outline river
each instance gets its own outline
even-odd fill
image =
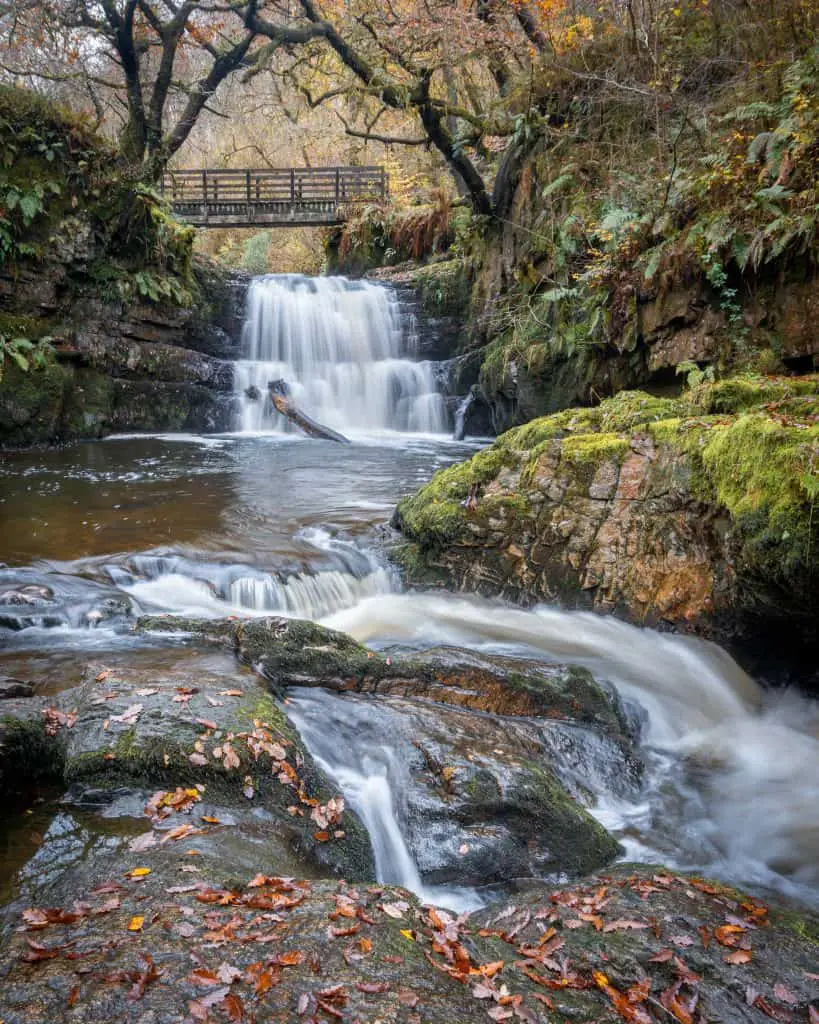
[[[642,719],[641,752],[648,767],[639,786],[620,784],[613,773],[578,764],[594,815],[622,842],[625,857],[699,871],[803,903],[819,905],[819,707],[796,692],[765,692],[712,643],[635,628],[607,617],[542,608],[526,611],[484,600],[441,593],[406,593],[384,554],[384,533],[396,501],[422,484],[437,469],[468,456],[484,442],[455,443],[449,437],[437,366],[416,359],[414,338],[395,296],[380,286],[287,277],[257,281],[249,298],[244,357],[236,372],[237,431],[222,436],[124,436],[52,450],[8,454],[0,470],[4,568],[0,569],[0,674],[34,681],[47,694],[78,683],[89,656],[162,665],[182,657],[178,649],[161,651],[129,630],[135,614],[155,612],[204,616],[281,614],[320,620],[378,648],[420,649],[442,643],[498,654],[580,664],[614,685]],[[452,906],[471,907],[485,897],[449,876],[443,890],[411,817],[411,731],[424,727],[423,716],[385,700],[296,690],[287,707],[309,748],[359,811],[372,836],[380,876]],[[349,446],[301,438],[247,391],[283,376],[307,411],[350,436]],[[31,816],[13,815],[0,835],[0,890],[48,825],[57,805],[45,804]],[[10,604],[6,597],[23,589],[28,600]]]

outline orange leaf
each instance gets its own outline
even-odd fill
[[[128,930],[132,932],[138,932],[142,931],[144,920],[144,916],[133,916],[128,925]]]

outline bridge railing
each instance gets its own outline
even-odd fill
[[[172,203],[181,206],[200,204],[246,203],[250,206],[272,203],[289,203],[296,205],[301,202],[321,201],[341,204],[366,202],[386,198],[388,194],[388,180],[385,168],[378,166],[296,168],[280,169],[229,169],[175,170],[166,172],[160,187]]]

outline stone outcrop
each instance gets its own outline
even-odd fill
[[[109,848],[61,873],[59,879],[8,911],[8,937],[0,952],[0,1012],[7,1024],[118,1021],[163,1024],[186,1020],[393,1021],[397,1024],[470,1024],[485,1020],[564,1024],[580,1020],[608,1024],[703,1019],[759,1024],[771,1019],[801,1024],[814,1016],[817,923],[725,887],[646,866],[624,866],[576,886],[532,884],[512,900],[494,903],[465,919],[420,903],[404,889],[279,877],[230,860],[230,844],[196,858],[193,866],[172,840],[126,860]]]
[[[346,635],[309,622],[276,618],[208,622],[160,617],[138,619],[137,630],[152,634],[178,630],[192,642],[229,649],[263,676],[282,697],[293,687],[318,687],[349,695],[377,695],[380,700],[368,704],[360,725],[376,749],[384,736],[400,750],[399,760],[407,769],[408,826],[416,849],[428,851],[420,866],[425,879],[473,884],[502,881],[507,876],[560,871],[575,875],[607,864],[618,853],[618,844],[586,810],[596,796],[575,781],[585,772],[568,767],[586,764],[586,770],[610,779],[612,791],[629,790],[640,778],[642,765],[634,750],[632,728],[615,692],[600,685],[588,671],[576,666],[542,666],[510,659],[479,658],[458,649],[440,649],[411,656],[387,656],[369,650]],[[332,724],[333,706],[326,708],[327,728],[344,729],[345,723]]]
[[[819,535],[812,488],[819,462],[819,377],[741,379],[705,386],[681,400],[659,399],[639,393],[624,393],[594,409],[570,410],[509,432],[466,464],[442,471],[420,493],[400,503],[395,522],[413,544],[398,552],[411,580],[501,596],[525,603],[558,600],[569,606],[617,613],[637,623],[672,626],[740,645],[736,653],[747,662],[756,644],[765,645],[759,627],[780,629],[779,652],[792,640],[791,657],[806,656],[816,645],[815,603],[819,589],[816,556]]]
[[[238,355],[245,281],[241,278],[223,279],[214,270],[203,271],[211,299],[206,311],[145,302],[105,302],[94,298],[75,299],[64,268],[56,264],[39,274],[22,274],[13,279],[0,277],[0,326],[5,316],[13,331],[46,334],[53,339],[55,358],[44,366],[23,371],[14,364],[6,364],[0,384],[0,445],[18,446],[100,436],[116,431],[178,431],[209,432],[230,429],[232,412],[232,359]]]

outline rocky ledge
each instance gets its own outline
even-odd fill
[[[104,436],[114,431],[177,431],[210,432],[230,429],[232,414],[233,360],[239,355],[242,311],[247,280],[239,276],[232,277],[202,262],[196,269],[203,298],[198,308],[182,308],[167,302],[104,300],[71,291],[64,264],[47,264],[39,274],[20,272],[13,280],[0,273],[0,335],[52,338],[53,358],[25,371],[8,359],[0,377],[0,447],[22,446]]]
[[[410,543],[397,549],[410,581],[498,595],[523,603],[558,600],[568,606],[616,613],[636,623],[693,631],[726,644],[739,659],[756,666],[771,630],[777,630],[777,649],[809,672],[815,672],[817,642],[816,602],[819,595],[819,516],[815,508],[819,491],[819,377],[736,378],[697,387],[680,398],[657,398],[641,392],[624,392],[594,408],[568,410],[509,431],[467,463],[444,470],[399,506],[394,521]]]
[[[572,884],[542,881],[544,867],[598,871],[617,847],[570,794],[554,755],[571,761],[571,735],[586,730],[609,742],[616,773],[638,772],[626,709],[584,670],[565,666],[542,667],[439,649],[407,657],[379,654],[316,624],[279,619],[203,621],[159,617],[139,620],[136,627],[148,644],[130,666],[89,663],[82,684],[51,698],[10,695],[3,701],[0,734],[0,791],[6,798],[23,780],[50,779],[65,791],[40,847],[16,877],[13,900],[0,914],[0,1018],[7,1024],[127,1021],[143,1024],[201,1021],[386,1021],[421,1024],[497,1021],[658,1024],[713,1021],[815,1023],[817,920],[772,907],[725,886],[650,866],[621,865]],[[468,916],[423,905],[405,889],[376,883],[367,834],[311,757],[268,687],[282,695],[323,693],[328,700],[367,702],[385,711],[384,727],[400,733],[404,719],[422,758],[409,766],[416,807],[425,806],[441,848],[448,846],[441,822],[448,817],[480,852],[476,860],[461,847],[462,878],[483,870],[492,881],[481,837],[503,857],[505,896]],[[557,730],[551,760],[535,729]],[[580,772],[594,767],[581,749]],[[467,736],[462,717],[478,722]]]

